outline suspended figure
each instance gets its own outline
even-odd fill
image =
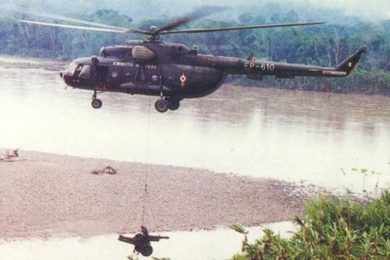
[[[134,237],[126,237],[122,235],[120,235],[118,239],[119,241],[134,245],[134,253],[139,253],[144,256],[147,257],[151,256],[153,253],[153,247],[151,246],[151,242],[157,242],[161,240],[162,239],[169,239],[169,237],[165,236],[154,236],[150,235],[146,227],[142,226],[141,227],[141,232],[136,234]]]

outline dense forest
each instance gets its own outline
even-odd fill
[[[252,54],[262,59],[295,63],[315,64],[325,66],[334,66],[355,50],[362,46],[368,46],[369,52],[364,58],[358,70],[350,77],[338,80],[316,79],[305,78],[292,80],[281,80],[267,79],[261,82],[250,83],[250,85],[321,90],[330,90],[344,92],[378,93],[390,95],[390,20],[383,19],[369,20],[362,17],[348,15],[340,9],[330,9],[326,7],[304,8],[298,5],[281,5],[273,3],[265,3],[245,8],[232,8],[226,13],[212,16],[193,23],[188,27],[219,27],[252,24],[273,23],[318,20],[328,22],[324,25],[301,28],[276,29],[268,30],[252,30],[237,32],[216,33],[192,35],[181,35],[165,37],[166,41],[182,42],[190,46],[196,45],[202,53],[211,53],[217,55],[236,56],[245,58]],[[27,17],[18,13],[11,15],[3,10],[0,20],[0,54],[63,59],[69,59],[80,56],[89,56],[97,53],[102,46],[124,43],[126,40],[137,39],[136,35],[125,36],[106,33],[94,33],[52,28],[46,28],[21,24],[14,18]],[[159,26],[171,18],[163,12],[168,7],[157,9],[157,2],[138,10],[138,16],[150,8],[153,12],[153,17],[146,15],[142,18],[125,13],[115,8],[99,9],[96,5],[91,6],[88,1],[79,1],[85,5],[76,11],[70,8],[62,8],[69,14],[76,18],[126,27],[144,28],[153,25]],[[31,10],[38,1],[30,1],[28,6],[24,6],[25,10]],[[56,11],[61,12],[59,7],[46,6],[46,12],[50,8]],[[247,84],[249,80],[238,78],[241,84]]]

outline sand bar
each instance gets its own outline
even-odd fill
[[[289,220],[302,212],[305,195],[293,185],[278,181],[241,177],[230,174],[219,174],[205,170],[94,159],[21,151],[22,160],[14,162],[0,162],[0,238],[7,239],[36,237],[41,238],[63,235],[88,237],[102,234],[136,232],[142,223],[142,209],[145,204],[145,213],[144,224],[154,231],[167,231],[208,229],[238,223],[250,226],[267,223]],[[119,172],[115,175],[94,175],[90,173],[94,170],[103,168],[110,165]],[[148,195],[144,197],[145,179],[148,185]]]

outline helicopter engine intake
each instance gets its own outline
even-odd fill
[[[156,55],[153,51],[148,48],[144,46],[134,46],[132,50],[132,56],[135,60],[142,61],[149,61],[153,60],[156,56]]]

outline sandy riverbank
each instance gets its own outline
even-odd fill
[[[290,184],[271,180],[247,178],[224,174],[218,174],[205,170],[93,159],[21,151],[22,160],[10,163],[0,161],[0,238],[6,239],[36,237],[47,237],[57,235],[75,235],[83,237],[120,232],[132,232],[137,231],[142,221],[143,192],[146,174],[148,175],[148,185],[149,195],[146,201],[146,211],[145,224],[153,231],[208,229],[218,226],[239,223],[251,226],[259,224],[289,220],[303,211],[303,201],[306,197],[300,190]],[[91,174],[92,170],[100,169],[109,165],[119,172],[115,175],[103,175],[99,176]]]

